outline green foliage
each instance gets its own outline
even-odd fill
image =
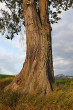
[[[19,93],[13,93],[5,92],[4,94],[3,89],[3,88],[1,89],[0,90],[0,109],[3,110],[72,110],[73,108],[73,79],[56,79],[55,81],[54,90],[53,92],[48,95],[50,96],[41,96],[41,94],[38,95],[37,93],[36,95],[24,94],[20,95]],[[1,83],[0,88],[1,88],[1,87],[4,83],[4,87],[6,86],[4,82],[5,82],[5,80],[7,79],[7,81],[9,81],[9,79],[12,81],[13,77],[11,80],[10,77],[8,77],[8,79],[7,78],[5,78],[1,80],[0,81],[0,85]],[[10,82],[8,82],[8,83],[9,84]]]
[[[21,21],[23,25],[24,23],[24,18],[22,13],[23,9],[23,7],[22,0],[2,0],[4,1],[0,1],[1,2],[5,3],[5,5],[8,10],[8,12],[5,8],[5,10],[1,9],[0,11],[2,15],[2,17],[0,19],[0,32],[2,32],[3,36],[5,33],[6,38],[9,39],[9,38],[12,39],[15,35],[15,34],[19,35],[18,34],[21,30],[21,23],[20,23]]]
[[[1,33],[6,36],[7,39],[13,39],[16,34],[18,35],[20,31],[21,33],[21,27],[25,25],[24,17],[23,12],[23,0],[0,0],[1,3],[5,3],[6,9],[2,9],[1,8],[0,13],[2,13],[2,16],[0,18],[0,33]],[[49,19],[51,23],[54,23],[61,19],[61,18],[58,17],[58,13],[59,15],[62,11],[63,10],[67,11],[69,8],[73,6],[73,0],[48,0],[48,5]],[[35,0],[35,4],[37,8],[37,13],[38,11],[38,4],[39,0]],[[56,11],[53,11],[53,7],[55,10]],[[52,8],[52,9],[50,8],[51,6]],[[8,11],[6,10],[7,8],[8,10]]]
[[[62,84],[69,84],[70,86],[70,84],[73,80],[73,79],[65,78],[67,79],[60,79],[56,78],[55,81],[56,79],[56,83],[57,85]]]

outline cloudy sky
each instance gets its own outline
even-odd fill
[[[52,35],[53,45],[53,53],[54,69],[55,75],[58,74],[73,75],[73,16],[72,12],[73,14],[73,9],[68,10],[70,11],[64,12],[62,13],[61,16],[62,19],[60,20],[58,24],[56,24],[52,25],[53,29]]]
[[[73,9],[68,10],[70,11],[64,12],[60,15],[62,19],[57,23],[59,24],[53,24],[52,27],[52,39],[53,55],[54,71],[55,75],[60,74],[69,75],[73,75],[73,16],[72,12],[73,14]],[[0,74],[10,74],[15,75],[20,72],[21,69],[23,65],[24,59],[25,61],[26,51],[26,35],[22,36],[24,35],[19,36],[21,35],[15,37],[11,42],[11,40],[7,40],[5,37],[0,35]],[[23,38],[24,40],[22,43]]]

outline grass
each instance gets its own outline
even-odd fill
[[[6,75],[0,74],[0,80],[5,78],[9,78],[10,76],[10,78],[15,76],[13,75]]]
[[[49,95],[49,96],[34,95],[26,94],[28,95],[23,94],[25,95],[21,95],[16,93],[7,93],[9,92],[4,93],[3,91],[4,87],[10,83],[13,79],[13,77],[7,77],[7,76],[4,78],[0,78],[0,110],[73,110],[73,79],[56,79],[55,82],[56,80],[54,87],[54,91],[50,94]]]

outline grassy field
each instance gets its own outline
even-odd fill
[[[3,92],[4,87],[6,86],[13,80],[14,76],[12,76],[0,75],[0,110],[73,110],[73,79],[55,79],[54,91],[50,94],[48,95],[50,96],[43,96],[36,94],[38,95],[33,95],[33,96],[29,94],[27,95],[23,94],[25,95],[21,95],[16,93]]]
[[[15,76],[11,75],[4,75],[0,74],[0,80],[1,80],[5,78],[9,78],[10,76],[10,78]]]

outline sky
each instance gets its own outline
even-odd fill
[[[55,75],[60,74],[68,75],[73,76],[73,16],[72,12],[73,14],[73,9],[71,9],[65,12],[63,11],[61,15],[60,14],[61,18],[61,19],[57,24],[53,24],[52,27],[52,45],[53,57],[54,73]],[[5,37],[0,34],[0,74],[16,75],[17,74],[20,72],[23,66],[24,60],[25,62],[26,52],[26,34],[19,36],[21,35],[16,36],[13,40],[9,40],[5,38]]]

